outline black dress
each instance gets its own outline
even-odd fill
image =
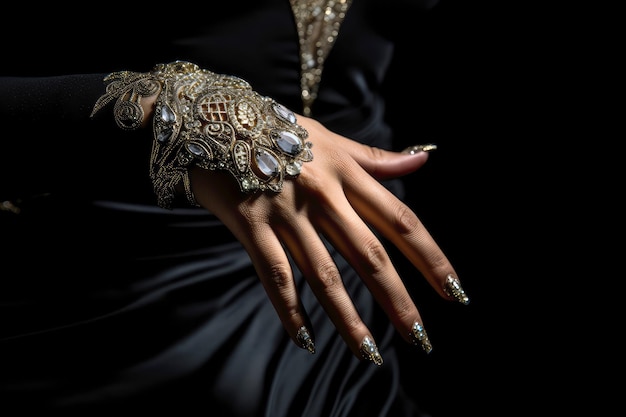
[[[315,356],[294,345],[284,330],[243,248],[216,218],[202,209],[180,205],[171,210],[157,208],[147,172],[150,148],[150,130],[125,132],[113,125],[111,113],[90,120],[92,106],[104,90],[103,76],[117,70],[149,71],[154,64],[186,59],[212,71],[244,77],[259,93],[270,96],[295,111],[301,112],[297,33],[288,0],[249,1],[170,5],[163,10],[102,7],[97,16],[85,15],[75,20],[33,16],[27,26],[36,33],[36,41],[8,42],[0,82],[0,111],[5,125],[0,156],[0,201],[8,201],[0,212],[2,269],[0,283],[0,395],[4,409],[43,410],[109,415],[120,412],[176,412],[180,415],[302,417],[377,416],[414,416],[420,414],[400,384],[399,364],[394,348],[394,330],[352,267],[333,251],[348,290],[374,336],[385,362],[382,368],[354,358],[297,270],[295,276],[317,340]],[[390,149],[392,132],[384,120],[383,81],[393,53],[392,16],[409,12],[394,9],[405,2],[354,1],[326,64],[313,115],[330,129],[364,143]],[[401,194],[399,182],[388,182],[389,187]],[[415,10],[429,5],[425,3],[414,2]]]

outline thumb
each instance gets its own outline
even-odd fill
[[[366,145],[330,131],[314,119],[298,115],[298,121],[308,131],[314,145],[313,153],[315,153],[315,147],[325,144],[330,147],[339,148],[346,152],[365,170],[373,177],[379,180],[391,179],[412,173],[424,165],[428,158],[428,152],[436,149],[436,145],[428,144],[411,146],[400,152],[390,151]]]
[[[423,144],[409,147],[400,152],[390,151],[363,145],[358,150],[356,146],[351,152],[353,157],[370,175],[379,180],[394,178],[406,175],[415,171],[425,164],[429,157],[429,153],[437,149],[436,145],[432,144]]]

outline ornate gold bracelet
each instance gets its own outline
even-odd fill
[[[106,92],[94,105],[92,117],[111,100],[117,99],[113,111],[117,126],[127,130],[137,129],[143,123],[144,113],[140,104],[141,98],[158,94],[153,121],[153,143],[150,164],[150,176],[160,207],[171,208],[175,198],[177,185],[183,184],[189,204],[197,205],[189,180],[189,167],[196,166],[210,170],[227,170],[235,177],[242,192],[268,191],[281,192],[284,179],[298,177],[303,164],[313,159],[307,130],[298,124],[294,113],[271,98],[259,95],[245,80],[233,76],[217,74],[186,61],[177,61],[167,64],[158,64],[148,73],[123,71],[110,74],[103,80],[107,83]]]

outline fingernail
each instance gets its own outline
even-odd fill
[[[367,336],[363,340],[361,344],[361,352],[363,357],[368,360],[373,362],[380,367],[383,363],[383,360],[374,341]]]
[[[445,287],[444,290],[446,294],[454,298],[459,302],[465,305],[469,304],[470,300],[461,286],[460,281],[455,277],[451,274],[449,274],[446,279]]]
[[[401,153],[406,154],[412,155],[421,152],[428,152],[433,151],[437,149],[437,146],[434,144],[421,144],[423,145],[418,145],[410,146],[401,151]]]
[[[420,323],[416,321],[413,325],[411,331],[409,335],[413,342],[417,346],[421,346],[424,351],[428,354],[432,351],[432,346],[429,339],[427,334],[424,328]]]
[[[299,329],[297,333],[296,338],[300,346],[304,349],[308,350],[311,354],[315,354],[315,347],[313,339],[310,333],[306,327],[302,325]]]

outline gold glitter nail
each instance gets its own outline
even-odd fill
[[[451,274],[449,274],[446,279],[445,287],[444,290],[446,294],[454,298],[459,302],[465,305],[469,304],[470,300],[461,286],[460,281],[455,277]]]
[[[361,346],[361,352],[364,358],[375,363],[376,365],[380,366],[383,364],[383,360],[374,341],[367,336],[363,340]]]
[[[315,354],[315,347],[314,342],[308,330],[305,326],[301,326],[298,331],[296,338],[298,342],[302,348],[308,350],[311,354]]]
[[[420,323],[416,321],[413,325],[411,331],[409,335],[415,345],[420,345],[426,353],[430,353],[432,350],[432,346],[429,339],[427,334],[424,328]]]
[[[437,149],[437,146],[434,144],[421,144],[423,145],[418,145],[410,146],[404,149],[401,153],[406,154],[412,155],[421,152],[429,152]]]

